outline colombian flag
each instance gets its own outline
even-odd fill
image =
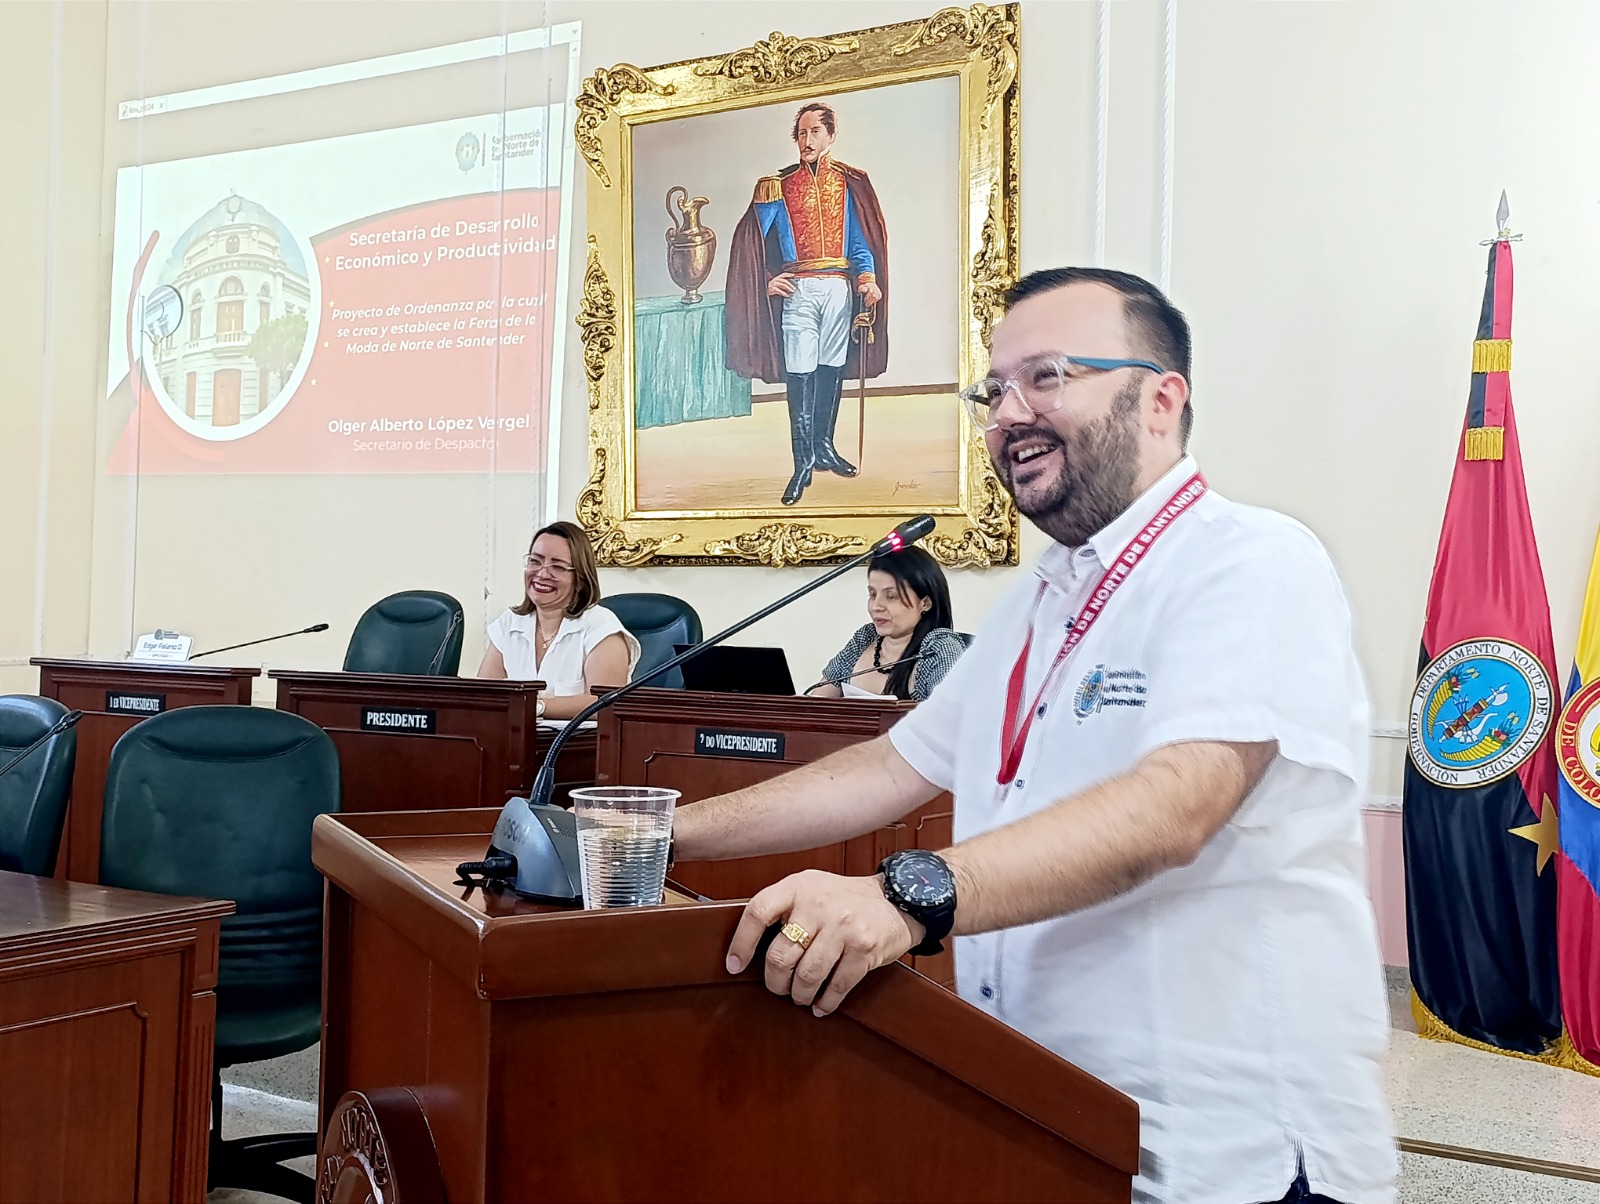
[[[1591,1073],[1600,1073],[1600,934],[1600,760],[1600,614],[1600,547],[1598,543],[1588,582],[1566,705],[1557,730],[1557,747],[1561,773],[1559,800],[1561,856],[1558,860],[1558,920],[1563,1012],[1570,1042],[1566,1064]]]
[[[1556,941],[1556,805],[1559,775],[1554,747],[1559,705],[1548,602],[1530,516],[1509,383],[1512,282],[1512,245],[1503,230],[1489,251],[1487,281],[1473,354],[1469,401],[1428,597],[1418,676],[1410,707],[1403,815],[1413,1010],[1421,1034],[1553,1062],[1562,1061],[1562,1027]]]

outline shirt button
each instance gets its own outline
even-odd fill
[[[989,982],[984,982],[980,987],[980,996],[986,1000],[990,1000],[994,998],[995,992],[993,987]]]

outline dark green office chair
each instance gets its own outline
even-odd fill
[[[320,1038],[323,881],[310,859],[311,829],[314,816],[339,810],[340,782],[337,753],[326,733],[298,715],[247,706],[185,707],[154,716],[128,731],[115,745],[109,762],[102,823],[101,883],[166,894],[232,899],[237,909],[221,926],[215,1055],[215,1068],[278,1057],[310,1047]],[[221,1140],[221,1075],[214,1073],[209,1185],[243,1188],[310,1202],[315,1180],[277,1163],[316,1152],[315,1133]]]
[[[53,875],[60,844],[75,765],[76,731],[70,727],[37,748],[0,777],[0,869],[41,876]],[[46,733],[68,713],[67,708],[54,700],[28,695],[0,696],[0,767],[5,765]]]
[[[447,593],[420,590],[395,593],[374,604],[360,617],[351,637],[343,667],[345,671],[450,676],[457,676],[463,644],[463,612],[461,604]]]
[[[703,638],[701,620],[695,610],[685,600],[665,594],[640,592],[607,596],[601,603],[615,614],[625,627],[641,643],[641,658],[632,675],[637,679],[676,655],[675,645],[697,645]],[[682,689],[684,685],[680,670],[675,669],[649,684],[660,687]]]

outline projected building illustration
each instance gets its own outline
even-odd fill
[[[184,300],[184,315],[176,330],[156,345],[154,363],[169,403],[199,425],[221,428],[249,424],[279,397],[305,350],[310,289],[306,263],[290,231],[261,204],[233,192],[192,224],[177,241],[156,283],[171,284]]]

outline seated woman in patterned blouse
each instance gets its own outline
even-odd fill
[[[911,547],[874,557],[868,564],[868,613],[871,621],[856,631],[844,648],[826,665],[821,682],[806,692],[812,696],[838,698],[883,697],[923,700],[933,691],[965,649],[965,640],[954,631],[948,583],[936,560],[921,548]]]

